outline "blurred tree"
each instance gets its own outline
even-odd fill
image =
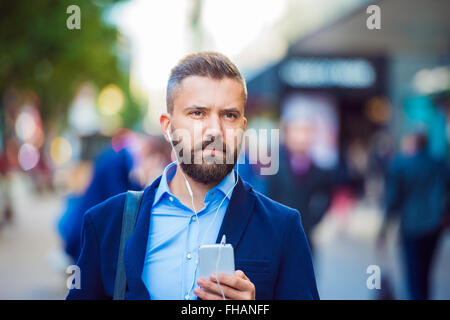
[[[202,28],[201,20],[202,12],[202,7],[203,5],[202,0],[193,0],[191,3],[192,7],[191,9],[189,18],[190,22],[190,26],[193,37],[192,46],[192,51],[201,51],[203,48],[204,36]]]
[[[83,0],[79,1],[59,0],[42,0],[38,1],[0,1],[0,97],[10,88],[35,91],[39,98],[42,117],[46,123],[57,121],[64,123],[67,110],[79,85],[86,81],[93,82],[99,89],[112,82],[122,88],[126,96],[126,103],[123,113],[124,125],[130,126],[140,118],[140,110],[130,97],[128,85],[128,74],[119,70],[119,50],[117,46],[118,32],[114,26],[110,25],[103,19],[102,14],[112,4],[121,0]],[[81,30],[69,30],[65,24],[70,15],[66,12],[68,5],[77,4],[81,10]]]

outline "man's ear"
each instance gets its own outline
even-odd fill
[[[170,142],[171,139],[168,137],[167,132],[168,128],[170,130],[171,117],[170,114],[166,113],[162,113],[160,117],[160,125],[163,132],[164,138],[165,136],[166,141]]]

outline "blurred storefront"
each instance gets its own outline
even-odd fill
[[[450,85],[450,39],[450,21],[447,16],[450,11],[450,1],[440,0],[429,2],[418,0],[372,1],[380,8],[381,18],[381,29],[370,30],[366,23],[370,15],[367,11],[367,4],[335,22],[293,42],[282,60],[248,80],[249,100],[249,111],[256,110],[253,105],[263,104],[266,109],[274,109],[278,115],[282,112],[286,99],[293,94],[323,96],[330,100],[330,106],[335,109],[338,116],[339,138],[339,150],[346,150],[355,140],[365,148],[370,148],[378,132],[388,132],[397,145],[402,135],[415,127],[421,127],[429,132],[431,152],[437,157],[443,157],[447,154],[448,110],[448,100]]]

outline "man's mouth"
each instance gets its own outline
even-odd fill
[[[205,148],[204,151],[206,153],[211,155],[212,156],[216,156],[214,155],[221,153],[219,152],[223,152],[222,151],[215,149],[217,148],[211,147],[213,148]]]

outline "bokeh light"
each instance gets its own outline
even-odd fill
[[[418,71],[415,75],[413,79],[413,83],[417,91],[424,94],[430,94],[432,93],[446,90],[450,88],[450,68],[444,67],[438,67],[431,69],[422,69]]]
[[[31,113],[25,111],[20,113],[16,121],[15,128],[17,136],[23,141],[27,141],[31,139],[35,133],[37,126],[34,118]]]
[[[23,170],[28,171],[32,169],[38,164],[40,157],[39,152],[33,145],[26,143],[20,147],[18,155],[18,160],[19,164]]]
[[[102,89],[99,95],[98,100],[98,105],[101,113],[105,115],[114,115],[118,113],[122,109],[124,102],[124,95],[121,89],[117,86],[113,84],[109,84],[109,85]]]
[[[62,165],[66,163],[71,159],[72,153],[72,147],[69,141],[66,139],[62,137],[58,136],[58,137],[54,138],[51,144],[50,149],[50,155],[53,162],[57,165]]]
[[[391,120],[392,113],[391,106],[389,102],[386,98],[382,97],[374,97],[369,100],[366,105],[366,114],[370,121],[381,125],[386,124]]]

